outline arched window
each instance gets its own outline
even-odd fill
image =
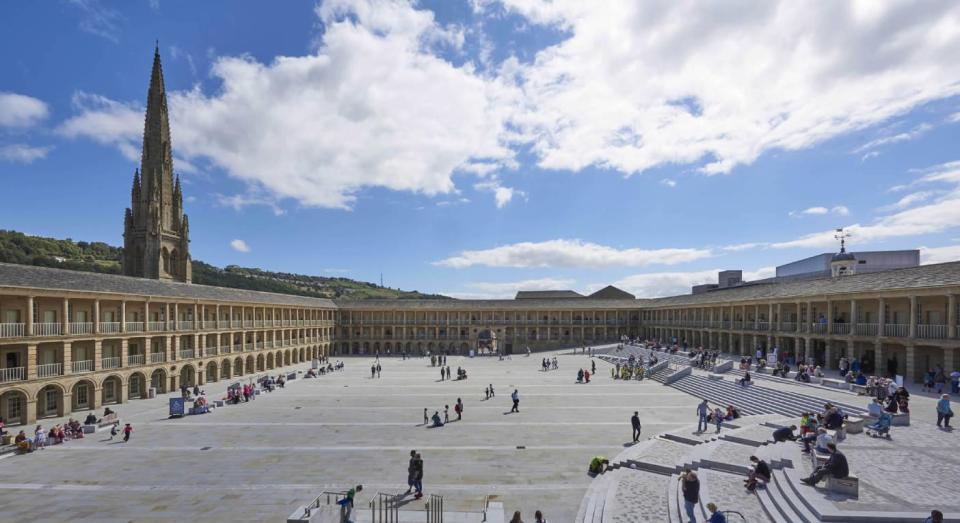
[[[168,272],[172,275],[179,275],[179,269],[180,263],[178,250],[174,249],[170,255],[170,269]]]
[[[164,247],[161,252],[161,267],[163,272],[170,275],[170,256],[168,250]]]

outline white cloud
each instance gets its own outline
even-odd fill
[[[53,148],[52,146],[32,146],[17,143],[0,146],[0,159],[11,162],[25,164],[29,164],[36,160],[45,158]]]
[[[548,290],[569,289],[576,281],[572,279],[542,278],[511,282],[473,282],[466,285],[469,291],[463,292],[444,292],[445,295],[461,299],[504,299],[513,298],[519,290],[528,291]]]
[[[493,267],[579,267],[592,268],[618,266],[630,266],[634,267],[658,264],[670,265],[692,261],[708,257],[713,255],[709,249],[676,248],[646,250],[634,248],[620,249],[577,240],[558,239],[540,242],[523,242],[500,246],[484,250],[463,251],[454,256],[435,262],[434,265],[456,268],[463,268],[479,265]]]
[[[930,203],[909,208],[900,209],[895,203],[897,210],[891,214],[880,216],[874,223],[868,224],[857,223],[844,226],[844,230],[852,234],[851,242],[866,243],[893,237],[903,237],[937,233],[960,226],[960,161],[953,161],[933,166],[929,168],[915,171],[921,177],[904,187],[920,184],[945,184],[949,187],[924,198]],[[835,245],[835,231],[831,229],[802,236],[793,240],[770,244],[775,248],[802,248],[829,247]],[[913,201],[907,200],[906,204],[916,203]]]
[[[661,184],[671,188],[673,188],[677,186],[677,182],[675,180],[669,179],[662,179],[660,182]]]
[[[614,285],[634,294],[639,298],[648,298],[689,294],[692,286],[707,283],[716,283],[720,269],[683,272],[663,272],[639,274],[628,276],[615,282]],[[752,271],[744,271],[743,280],[750,281],[773,277],[775,273],[775,267],[765,267]]]
[[[494,193],[495,204],[498,209],[502,208],[512,201],[515,196],[525,196],[525,192],[509,187],[504,187],[498,177],[492,177],[491,179],[474,184],[474,189],[482,191],[488,191]]]
[[[45,119],[49,113],[48,105],[39,99],[24,95],[10,92],[0,92],[0,127],[26,128],[37,124]]]
[[[120,24],[124,21],[124,17],[118,12],[112,9],[105,7],[97,0],[68,0],[69,4],[79,8],[82,14],[79,24],[80,29],[91,34],[104,38],[115,43],[119,43],[119,36],[121,31]]]
[[[751,249],[761,247],[765,247],[769,244],[762,242],[748,242],[746,243],[736,244],[724,246],[723,245],[722,250],[726,251],[737,252]]]
[[[85,137],[104,145],[116,146],[127,159],[133,162],[140,162],[140,146],[138,142],[143,132],[144,110],[135,104],[126,104],[114,101],[105,97],[80,91],[75,93],[72,98],[72,104],[78,113],[58,126],[57,133],[69,138]],[[174,149],[178,148],[174,137]]]
[[[960,112],[958,112],[953,114],[948,117],[948,121],[952,123],[956,123],[960,122]]]
[[[882,146],[905,141],[910,141],[920,137],[933,128],[932,125],[924,123],[917,126],[909,131],[904,132],[893,135],[885,136],[870,141],[853,150],[853,154],[860,154]]]
[[[939,192],[937,191],[917,191],[904,196],[894,203],[880,208],[881,211],[899,210],[908,208],[914,205],[928,200]]]
[[[960,260],[960,245],[947,246],[932,248],[924,247],[920,247],[920,252],[921,264],[935,264],[939,263],[952,262]]]
[[[829,214],[833,214],[841,216],[846,216],[850,214],[849,210],[846,206],[841,205],[830,208],[822,206],[816,206],[798,211],[791,211],[787,214],[792,217],[815,216],[820,216]]]
[[[437,48],[462,46],[462,30],[438,25],[430,11],[417,9],[405,2],[388,2],[331,0],[316,9],[325,30],[314,54],[299,57],[279,56],[267,65],[248,57],[221,57],[214,62],[211,73],[222,85],[215,93],[206,94],[196,87],[187,92],[169,92],[174,150],[191,162],[201,158],[275,200],[292,199],[305,206],[350,208],[358,191],[368,186],[433,195],[454,192],[453,174],[481,170],[512,164],[513,152],[509,146],[504,124],[517,101],[519,91],[509,82],[478,74],[471,62],[458,66],[437,56]],[[120,119],[121,104],[110,101],[96,115],[86,112],[64,125],[64,132],[124,146],[134,143],[139,132],[129,127],[123,139],[110,140],[110,126]],[[500,207],[516,193],[505,187],[492,190]],[[90,125],[97,116],[103,116],[107,131]],[[137,115],[142,127],[142,111]]]
[[[250,248],[244,240],[238,239],[233,239],[230,243],[231,248],[237,252],[246,253],[250,252]]]
[[[733,9],[725,2],[610,2],[602,9],[581,0],[500,0],[502,4],[537,23],[557,26],[571,36],[539,52],[533,64],[518,66],[527,104],[515,120],[543,168],[578,170],[591,165],[613,168],[628,174],[668,164],[702,164],[704,173],[727,173],[737,165],[751,163],[767,150],[801,150],[833,137],[882,122],[929,101],[960,94],[960,69],[953,66],[960,42],[960,4],[952,1],[918,6],[908,2],[836,2],[818,3],[765,0],[749,0]],[[481,9],[493,2],[478,0]]]

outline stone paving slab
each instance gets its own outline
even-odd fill
[[[366,485],[361,503],[377,491],[404,492],[409,448],[416,448],[424,454],[426,491],[444,495],[446,503],[488,495],[499,496],[509,514],[520,509],[528,520],[536,509],[545,510],[551,522],[571,521],[591,479],[585,472],[592,455],[614,457],[630,439],[629,416],[638,409],[647,435],[688,424],[696,399],[653,382],[622,385],[600,375],[587,385],[575,384],[575,369],[591,363],[586,356],[560,355],[560,371],[539,372],[536,357],[500,361],[492,358],[449,358],[450,367],[467,367],[469,380],[438,383],[439,369],[430,367],[427,360],[382,360],[381,379],[369,379],[370,358],[346,358],[346,370],[315,379],[297,380],[278,392],[260,395],[251,403],[222,408],[211,414],[167,420],[167,396],[123,404],[117,409],[122,419],[134,422],[134,438],[127,444],[107,442],[105,432],[28,455],[0,459],[0,506],[12,522],[42,519],[88,521],[277,521],[324,490],[341,490],[356,482]],[[465,419],[435,430],[421,426],[423,407],[437,411],[459,397],[466,403]],[[508,414],[513,386],[520,388],[520,414]],[[498,396],[488,402],[480,399],[484,386],[493,383]],[[222,394],[226,383],[205,385],[208,395]]]

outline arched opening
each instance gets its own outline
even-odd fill
[[[25,424],[27,420],[26,409],[27,398],[26,394],[22,391],[14,389],[15,390],[9,390],[0,395],[0,415],[8,425],[16,425]]]
[[[244,373],[244,362],[241,357],[237,357],[234,361],[233,376],[242,376]]]
[[[180,371],[180,380],[179,382],[181,386],[189,387],[191,388],[197,385],[196,375],[196,371],[192,365],[187,364],[182,367]]]
[[[261,354],[257,356],[256,363],[256,371],[259,372],[263,371],[265,367],[264,362],[264,356]]]
[[[266,357],[266,368],[271,371],[274,367],[274,357],[273,353],[268,353]]]
[[[170,259],[169,252],[166,247],[163,247],[161,251],[161,267],[164,274],[170,274]]]
[[[122,403],[122,379],[116,375],[111,375],[104,379],[101,388],[101,404],[109,404]]]
[[[166,386],[167,382],[166,378],[167,374],[163,369],[155,369],[151,375],[150,380],[150,387],[154,389],[156,394],[162,394],[166,392]]]
[[[251,355],[246,358],[245,367],[245,371],[247,375],[256,371],[254,356]]]
[[[145,378],[143,374],[136,371],[135,373],[131,374],[128,380],[128,399],[139,399],[145,397]]]
[[[302,362],[306,360],[306,350],[305,348],[301,348],[300,351],[300,357],[299,361]]]
[[[217,362],[211,361],[207,362],[205,371],[206,373],[206,382],[214,382],[218,381],[218,373]]]
[[[94,395],[95,393],[95,387],[94,383],[88,380],[80,380],[72,387],[72,411],[92,410],[96,407]]]
[[[291,355],[289,350],[286,350],[284,354],[284,365],[287,366],[291,365]]]
[[[231,363],[229,359],[222,360],[220,367],[220,379],[227,379],[231,378]]]
[[[170,254],[170,268],[169,273],[172,275],[179,275],[179,268],[180,264],[179,253],[177,249],[173,249]]]
[[[55,417],[64,415],[64,391],[58,385],[50,384],[44,387],[39,391],[36,404],[37,412],[37,418]]]

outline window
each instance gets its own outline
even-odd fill
[[[110,402],[115,401],[116,399],[115,380],[108,380],[103,384],[104,394],[104,400]]]
[[[13,424],[19,423],[21,420],[20,418],[22,414],[22,406],[21,397],[16,394],[10,394],[7,399],[7,407],[6,411],[7,415],[7,421]]]
[[[78,406],[84,407],[88,405],[89,398],[88,395],[88,386],[85,384],[79,384],[76,389],[76,402]]]
[[[57,323],[57,311],[53,310],[45,310],[42,314],[43,323]]]
[[[58,399],[59,401],[58,391],[54,389],[48,389],[45,394],[45,414],[50,415],[56,415],[58,411]]]
[[[6,323],[20,323],[20,311],[15,309],[9,310],[4,311],[3,322]]]

